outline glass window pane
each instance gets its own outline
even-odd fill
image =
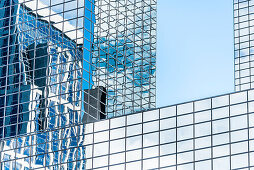
[[[174,153],[176,153],[176,143],[172,143],[168,144],[160,145],[160,155],[166,155]]]
[[[245,140],[249,139],[248,138],[248,130],[246,129],[247,130],[242,130],[231,132],[231,142],[235,142]]]
[[[195,110],[195,111],[199,111],[209,109],[211,108],[211,99],[208,99],[204,100],[196,101],[194,104],[195,108],[194,106]]]
[[[228,119],[224,119],[213,121],[212,123],[212,127],[213,133],[219,133],[229,131],[229,119],[227,118]]]
[[[118,140],[110,141],[110,153],[114,153],[124,151],[125,149],[125,139],[122,139]]]
[[[137,124],[138,123],[142,123],[142,113],[137,113],[139,114],[128,115],[127,118],[127,125]]]
[[[176,155],[168,155],[170,156],[166,156],[160,157],[160,167],[164,167],[174,165],[176,164]]]
[[[159,162],[158,158],[152,158],[154,159],[143,160],[143,168],[146,169],[157,169],[158,168],[158,164]]]
[[[94,143],[96,143],[109,140],[109,131],[106,131],[102,132],[94,133]]]
[[[190,152],[181,153],[177,154],[177,163],[180,164],[190,162],[194,161],[193,160],[193,152],[192,151]]]
[[[128,163],[126,165],[126,170],[132,170],[137,169],[141,169],[141,161],[136,161],[138,162],[134,162]]]
[[[160,118],[162,118],[171,117],[176,115],[176,106],[170,106],[172,107],[168,107],[160,109]]]
[[[195,116],[195,123],[197,123],[211,120],[211,111],[210,110],[206,111],[198,112],[194,114]]]
[[[94,156],[99,156],[108,154],[108,148],[109,150],[108,142],[104,142],[104,143],[95,144],[94,147]]]
[[[230,103],[233,104],[244,102],[248,101],[247,100],[247,92],[239,92],[237,93],[231,94],[230,97]]]
[[[205,136],[207,135],[211,135],[211,122],[209,122],[205,123],[195,124],[195,137]]]
[[[159,147],[157,146],[153,147],[145,148],[143,150],[143,157],[144,159],[153,157],[158,156],[159,156]]]
[[[110,165],[121,163],[124,163],[125,161],[125,153],[118,153],[120,154],[116,154],[110,155]]]
[[[212,137],[213,141],[213,145],[216,145],[214,146],[219,145],[229,143],[229,133],[222,133],[224,134],[213,135],[213,139]]]
[[[207,148],[207,149],[196,150],[195,153],[195,161],[206,160],[207,159],[211,159],[211,148]]]
[[[154,120],[159,119],[159,110],[157,109],[158,110],[148,111],[143,113],[143,120],[144,122]]]
[[[125,165],[123,164],[119,165],[117,165],[109,167],[109,170],[125,170]]]
[[[114,118],[110,120],[110,126],[111,130],[113,128],[121,127],[125,126],[125,118],[127,117],[124,116],[122,117]]]
[[[193,103],[191,102],[192,103],[188,103],[182,104],[177,106],[177,114],[179,115],[187,113],[189,113],[193,112]]]
[[[221,158],[215,159],[213,161],[213,167],[214,169],[212,170],[220,170],[224,169],[222,170],[230,169],[230,161],[229,157],[225,157]]]
[[[127,129],[127,136],[130,136],[137,135],[142,133],[142,124],[137,124],[139,125],[128,126]]]
[[[102,120],[104,121],[99,121],[95,123],[94,124],[94,131],[97,132],[95,131],[100,131],[104,130],[109,129],[109,120]]]
[[[142,150],[136,150],[132,151],[126,152],[126,160],[127,162],[136,160],[140,160],[141,158]]]
[[[212,116],[213,120],[222,118],[229,117],[229,107],[221,107],[223,108],[213,109],[212,112]]]
[[[193,114],[187,114],[189,115],[179,116],[177,118],[177,126],[182,126],[190,124],[193,124]]]
[[[217,157],[229,155],[230,151],[229,153],[230,148],[229,145],[222,145],[224,146],[213,147],[213,157]]]
[[[232,164],[232,169],[234,169],[246,167],[248,166],[248,154],[242,154],[240,155],[235,155],[231,157],[232,161],[231,160]],[[242,161],[239,161],[240,160]]]
[[[154,122],[144,123],[143,126],[143,133],[153,132],[154,131],[158,131],[159,129],[159,121],[152,121]]]
[[[195,149],[205,148],[206,147],[210,147],[211,145],[211,136],[207,136],[209,137],[197,138],[195,140]]]
[[[110,140],[117,139],[117,138],[121,138],[125,137],[125,128],[119,128],[117,129],[111,130],[110,133]]]
[[[231,144],[231,154],[235,154],[239,153],[248,152],[248,142],[242,142],[238,143],[235,143]]]
[[[160,130],[162,130],[176,127],[176,117],[172,117],[174,118],[171,118],[160,120]]]
[[[193,150],[194,146],[193,144],[193,140],[185,140],[187,141],[182,141],[177,143],[177,152],[182,152],[190,150]]]
[[[247,113],[247,103],[242,103],[244,104],[241,104],[230,106],[230,116],[240,115],[246,113]]]
[[[233,117],[230,119],[231,123],[230,121],[231,130],[235,130],[245,128],[247,128],[248,124],[247,126],[247,115],[245,115],[241,116]]]
[[[158,145],[159,143],[159,132],[155,132],[157,133],[152,133],[143,135],[143,139],[144,140],[143,143],[144,141],[143,146],[144,147],[155,145]]]
[[[172,129],[170,130],[160,131],[160,142],[161,144],[166,143],[167,143],[171,142],[176,141],[176,129]]]
[[[207,161],[196,162],[195,164],[195,170],[212,170],[212,165],[211,160],[209,160]]]
[[[102,157],[94,158],[93,161],[93,166],[94,168],[101,167],[102,167],[108,164],[108,156],[104,156]]]
[[[218,107],[229,105],[229,96],[227,95],[223,96],[221,96],[213,98],[212,99],[212,106],[213,108]]]
[[[126,146],[127,150],[128,150],[134,149],[141,148],[141,145],[142,137],[140,134],[139,136],[131,137],[127,138],[126,141]]]
[[[177,129],[177,139],[180,140],[186,139],[193,138],[193,127],[192,125],[190,126],[182,127]]]

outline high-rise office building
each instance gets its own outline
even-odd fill
[[[95,17],[94,42],[92,60],[93,68],[93,81],[96,86],[102,86],[106,88],[107,96],[107,102],[106,112],[108,118],[131,113],[146,109],[155,108],[155,77],[155,73],[156,63],[155,59],[156,51],[156,0],[121,0],[117,1],[113,0],[95,0]]]
[[[254,0],[234,0],[235,53],[235,88],[236,92],[219,96],[179,104],[153,110],[122,116],[85,125],[86,133],[85,131],[86,165],[86,169],[94,169],[127,170],[138,169],[142,170],[153,169],[178,170],[254,170],[254,89],[253,91],[254,62],[253,58],[254,54],[253,48],[254,36]]]
[[[234,0],[235,50],[235,83],[237,92],[147,111],[140,111],[155,107],[155,62],[156,30],[156,0],[14,0],[1,0],[0,5],[0,137],[0,169],[57,169],[134,170],[158,169],[177,170],[226,170],[231,169],[254,170],[254,93],[252,85],[252,9],[254,0]]]
[[[254,1],[252,0],[234,0],[234,32],[235,48],[234,46],[235,52],[235,90],[238,91],[247,89],[254,88],[254,33]]]
[[[81,107],[82,74],[83,46],[83,27],[74,26],[64,18],[63,13],[58,14],[39,1],[5,0],[0,2],[1,16],[0,26],[1,30],[0,42],[1,62],[0,74],[1,80],[1,91],[0,134],[1,138],[0,145],[0,165],[1,169],[35,169],[48,167],[48,169],[58,168],[68,169],[75,169],[82,168],[83,164],[84,149],[79,147],[79,135],[83,130],[82,126],[77,126],[78,122],[82,122]],[[78,19],[74,18],[75,21],[79,26]],[[79,5],[84,9],[84,3]],[[63,9],[71,10],[69,6]],[[75,12],[79,9],[74,8]]]
[[[116,1],[86,0],[1,0],[0,5],[0,118],[0,169],[85,169],[84,125],[85,123],[155,107],[155,53],[156,37],[155,33],[156,19],[156,1]],[[105,10],[112,6],[115,10]],[[113,24],[117,25],[112,29]]]
[[[254,89],[238,92],[184,103],[153,110],[128,115],[92,123],[86,125],[85,145],[86,149],[86,169],[101,170],[101,169],[118,170],[131,170],[135,169],[140,170],[156,169],[171,170],[254,170]]]

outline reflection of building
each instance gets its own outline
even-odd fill
[[[125,21],[135,19],[136,28],[132,29],[125,24],[124,28],[135,32],[135,36],[126,30],[114,38],[113,29],[109,29],[110,36],[105,36],[104,26],[99,24],[104,23],[99,16],[105,15],[103,1],[85,0],[53,0],[42,1],[36,0],[1,0],[0,5],[0,117],[0,169],[85,169],[84,124],[88,122],[93,122],[110,117],[155,107],[155,9],[156,3],[145,0],[125,3],[130,7],[137,6],[136,16],[125,14]],[[122,23],[121,16],[118,20],[115,15],[109,14]],[[116,2],[110,2],[116,10]],[[115,23],[108,22],[108,27]],[[139,9],[145,10],[141,15]],[[144,14],[145,21],[140,19]],[[121,31],[120,27],[114,31]],[[107,51],[110,46],[114,47]]]
[[[51,169],[55,167],[66,169],[82,169],[83,164],[82,159],[84,155],[84,149],[79,147],[80,140],[79,133],[82,133],[82,126],[74,126],[82,121],[81,108],[81,94],[82,64],[83,52],[82,48],[79,44],[83,42],[82,39],[77,39],[82,33],[67,22],[65,24],[62,17],[51,11],[44,5],[37,1],[26,2],[15,0],[5,0],[0,2],[1,13],[0,28],[0,42],[1,46],[0,51],[1,55],[0,62],[1,67],[0,72],[1,81],[0,98],[0,164],[1,169],[28,169],[41,168],[47,166]],[[80,162],[69,162],[75,159],[80,159]]]
[[[99,0],[94,2],[97,9],[95,12],[95,24],[93,54],[93,59],[92,61],[94,65],[93,72],[93,81],[95,85],[105,87],[107,91],[107,102],[106,113],[108,118],[147,109],[155,108],[155,67],[156,32],[156,1],[146,0],[126,1],[104,0]]]
[[[154,169],[181,170],[227,170],[254,169],[254,90],[253,77],[254,31],[253,27],[254,5],[254,0],[234,0],[235,51],[235,82],[236,92],[228,94],[170,106],[128,115],[124,115],[106,120],[96,122],[85,125],[86,131],[85,139],[86,155],[86,169],[107,169],[128,170],[137,169],[141,170]],[[116,65],[120,67],[125,65],[121,57],[124,48],[132,49],[132,44],[126,45],[128,41],[123,41],[119,38],[117,43],[113,37],[110,41],[106,38],[98,38],[101,45],[97,51],[106,56],[100,60],[109,62],[98,67],[99,71],[105,74],[105,81],[111,81],[108,85],[115,85],[113,89],[119,89],[110,78],[116,78],[119,74],[109,71],[115,69]],[[125,21],[124,11],[130,7],[127,4],[122,10],[115,9],[114,3],[103,4],[104,6],[100,8],[110,14],[109,10],[121,20]],[[111,29],[120,28],[125,24],[108,15],[106,16],[102,15],[100,19],[104,25],[107,25],[107,17],[112,22]],[[121,34],[123,32],[119,31],[111,33],[106,26],[104,37],[109,37]],[[131,8],[126,14],[131,15],[136,13],[135,8]],[[136,32],[131,32],[132,29],[122,29],[122,31],[130,31],[130,35],[135,35]],[[123,3],[116,1],[117,7],[122,7]],[[125,22],[130,27],[134,20],[130,21]],[[137,15],[145,12],[139,8]],[[148,16],[143,16],[142,22],[150,17]],[[124,84],[123,81],[118,81],[120,86]],[[141,26],[140,24],[134,25],[133,28]],[[125,46],[119,49],[118,44]],[[131,51],[126,50],[126,55]],[[137,8],[143,6],[137,4]],[[117,14],[120,10],[122,14]]]

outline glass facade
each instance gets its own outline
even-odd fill
[[[156,0],[121,0],[117,1],[113,0],[95,0],[95,17],[94,42],[92,59],[93,67],[93,81],[96,86],[102,86],[106,88],[107,94],[107,105],[106,112],[108,118],[131,113],[146,109],[155,108],[155,72],[156,40]]]
[[[235,56],[235,90],[238,91],[247,89],[254,88],[254,57],[253,59],[254,53],[254,1],[252,0],[234,0],[234,24]]]
[[[15,169],[19,170],[34,169],[85,169],[85,152],[84,139],[85,123],[113,117],[155,107],[155,77],[156,17],[156,0],[121,0],[117,1],[107,0],[0,0],[0,7],[0,169]]]
[[[107,120],[86,124],[86,131],[84,144],[86,148],[86,169],[111,170],[155,169],[176,170],[227,170],[231,169],[254,170],[254,90],[249,90],[185,103],[154,110],[114,118]]]
[[[66,21],[67,17],[64,18],[64,12],[58,14],[39,1],[4,0],[0,2],[0,35],[0,51],[1,55],[0,60],[1,65],[0,72],[1,81],[0,98],[0,165],[1,169],[36,169],[48,167],[47,169],[59,168],[66,169],[84,169],[84,149],[80,143],[82,140],[79,135],[83,130],[83,125],[77,126],[82,121],[81,106],[83,45],[83,27],[76,16],[73,16],[77,26],[72,25],[70,21]],[[75,2],[83,9],[85,4]],[[63,9],[70,11],[68,7]],[[76,12],[78,8],[73,9]],[[62,5],[67,6],[67,3]]]

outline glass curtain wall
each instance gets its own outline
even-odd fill
[[[156,0],[126,0],[113,1],[91,0],[0,0],[0,7],[0,148],[0,169],[85,169],[84,125],[85,123],[155,107],[155,86],[156,4]]]
[[[254,169],[254,90],[249,90],[240,92],[213,97],[166,107],[154,110],[123,116],[88,124],[86,124],[85,147],[86,145],[86,168],[96,170],[106,169],[113,170],[132,170],[136,169],[143,170],[152,169],[175,170],[248,170]]]
[[[84,169],[84,149],[81,143],[83,130],[82,121],[83,116],[81,111],[82,105],[82,72],[84,40],[84,1],[30,0],[0,0],[0,76],[1,80],[0,99],[0,169],[39,169],[43,168],[50,169]]]
[[[254,67],[254,31],[254,1],[252,0],[234,0],[234,24],[235,56],[235,90],[238,91],[248,89],[250,88],[254,88]]]
[[[127,114],[146,109],[155,108],[155,92],[156,84],[155,85],[156,54],[156,0],[95,0],[95,20],[94,39],[92,61],[93,66],[92,70],[93,76],[92,78],[94,85],[104,87],[107,93],[106,104],[106,116],[110,118],[115,116]]]

